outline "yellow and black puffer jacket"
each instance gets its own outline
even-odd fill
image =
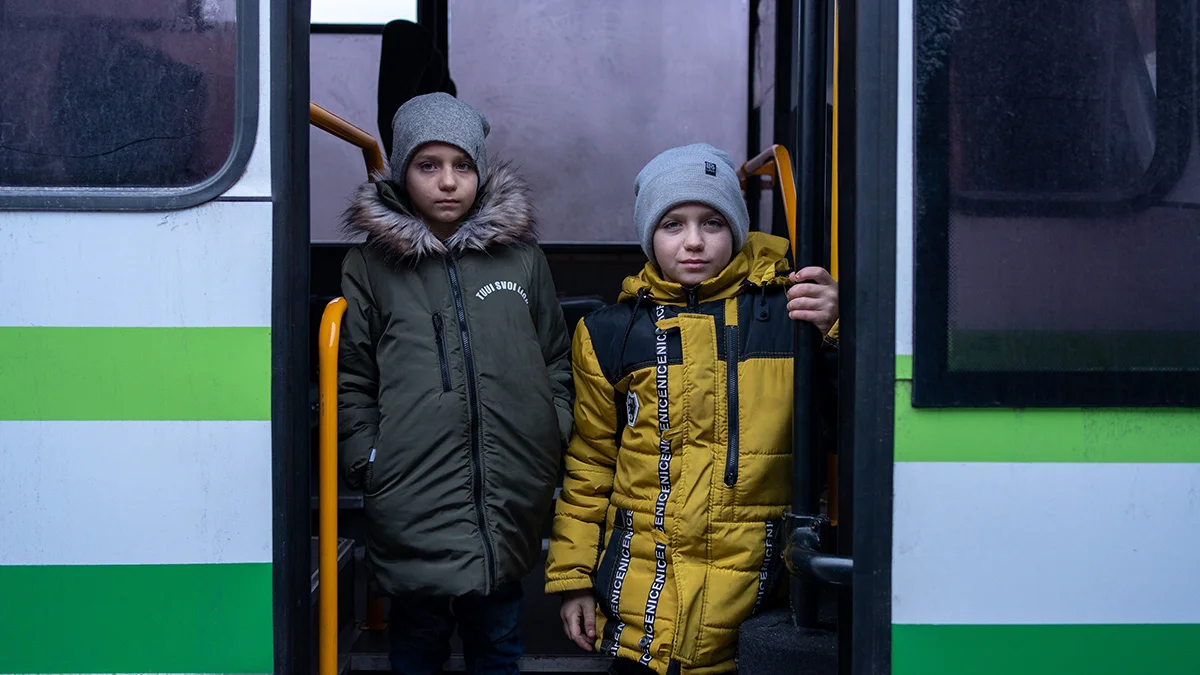
[[[719,275],[690,290],[663,279],[653,264],[625,280],[619,303],[583,318],[574,334],[572,359],[576,388],[575,431],[568,450],[563,488],[556,507],[547,565],[546,593],[593,588],[597,598],[597,649],[602,653],[638,661],[662,674],[706,675],[734,671],[738,626],[777,597],[786,585],[779,552],[782,541],[781,517],[790,502],[793,330],[786,309],[787,241],[760,233],[751,233],[745,246]],[[836,339],[836,324],[826,342]]]

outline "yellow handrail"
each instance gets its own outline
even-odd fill
[[[738,172],[743,188],[749,176],[756,175],[769,176],[773,174],[778,177],[774,184],[781,187],[780,195],[783,200],[790,244],[793,254],[793,262],[796,263],[796,189],[789,152],[783,145],[777,144],[771,146],[758,155],[746,161]]]
[[[374,180],[383,176],[385,170],[385,166],[380,148],[374,137],[368,133],[325,109],[316,103],[310,102],[310,123],[315,126],[339,138],[360,148],[363,154],[369,178]]]
[[[839,66],[839,51],[838,47],[839,21],[838,2],[833,2],[833,33],[832,60],[832,131],[831,165],[830,244],[830,273],[835,281],[839,278],[839,235],[838,231],[839,215],[839,108],[838,70]],[[837,516],[831,516],[834,521]],[[831,495],[834,488],[831,487]]]
[[[337,565],[338,511],[337,446],[338,440],[337,417],[337,394],[338,352],[341,320],[347,306],[346,299],[338,297],[327,304],[321,319],[319,343],[319,597],[320,630],[319,639],[319,675],[336,675],[338,658],[337,605],[338,592]]]
[[[839,53],[838,46],[839,24],[838,1],[833,3],[833,26],[832,67],[832,121],[830,230],[830,273],[835,282],[839,275],[839,232],[838,228],[839,210],[839,138],[839,107],[838,71],[839,65]],[[837,527],[839,516],[838,465],[838,454],[829,453],[827,472],[828,498],[828,514],[832,525]]]
[[[338,524],[338,480],[337,397],[338,349],[341,321],[347,306],[345,299],[340,297],[331,301],[325,308],[320,325],[318,374],[320,403],[319,420],[319,603],[319,675],[336,675],[338,668],[337,578]],[[362,149],[368,180],[373,182],[382,178],[386,169],[379,145],[370,134],[310,101],[310,124]],[[378,598],[368,601],[368,616],[364,625],[366,629],[379,630],[385,626],[382,617],[382,603]]]

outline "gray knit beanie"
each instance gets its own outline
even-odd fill
[[[651,261],[657,263],[653,251],[653,235],[660,219],[673,207],[683,203],[696,202],[708,205],[725,217],[733,233],[733,253],[739,252],[746,242],[749,229],[749,215],[731,157],[726,153],[708,144],[698,143],[667,150],[652,159],[639,173],[635,181],[635,198],[634,221],[642,248]]]
[[[470,105],[446,93],[438,92],[412,98],[399,108],[393,118],[393,151],[390,158],[391,180],[399,186],[404,187],[405,173],[414,153],[421,145],[431,142],[444,142],[458,147],[469,155],[476,166],[480,189],[486,184],[488,167],[485,140],[490,130],[490,125],[484,116]]]

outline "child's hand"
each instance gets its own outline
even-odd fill
[[[563,593],[560,614],[566,636],[585,651],[592,651],[595,638],[595,619],[596,603],[591,589],[575,591]]]
[[[827,334],[839,317],[838,284],[824,268],[812,266],[804,268],[789,275],[789,279],[794,285],[788,288],[786,294],[788,301],[787,308],[791,319],[809,321],[818,327],[823,335]]]

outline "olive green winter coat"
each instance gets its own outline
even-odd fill
[[[508,166],[495,167],[472,212],[451,238],[438,240],[420,219],[404,211],[385,184],[362,185],[346,215],[346,228],[368,234],[367,243],[351,250],[343,263],[342,290],[348,304],[342,325],[339,361],[339,426],[341,466],[350,485],[364,489],[368,562],[380,589],[388,594],[417,593],[455,596],[487,592],[527,574],[540,554],[539,525],[549,512],[563,451],[571,432],[572,391],[567,330],[545,257],[535,243],[534,223],[525,185]]]

